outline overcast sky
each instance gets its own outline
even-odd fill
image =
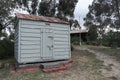
[[[78,0],[78,2],[75,9],[74,13],[75,19],[79,20],[80,22],[80,24],[82,27],[84,22],[83,21],[84,16],[85,17],[88,12],[88,6],[93,3],[91,2],[94,0]]]

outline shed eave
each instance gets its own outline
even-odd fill
[[[37,20],[27,19],[19,18],[17,19],[24,20],[35,21],[47,22],[52,23],[64,24],[69,25],[69,23],[65,23],[55,22],[45,21],[41,20]]]

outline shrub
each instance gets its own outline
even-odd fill
[[[2,39],[4,40],[0,40],[0,59],[8,58],[13,56],[14,54],[14,43],[8,39]]]
[[[78,45],[79,45],[80,41],[79,37],[72,37],[71,40],[71,44]]]

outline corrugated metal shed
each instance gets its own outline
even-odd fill
[[[26,63],[42,62],[49,61],[63,60],[70,59],[71,57],[70,39],[70,28],[67,22],[61,20],[57,18],[46,17],[40,16],[29,15],[23,14],[16,14],[16,18],[15,33],[15,58],[16,60],[19,64]]]

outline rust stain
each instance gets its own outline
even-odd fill
[[[68,24],[68,22],[63,21],[57,18],[52,17],[38,16],[25,14],[18,13],[16,14],[17,18],[29,20],[33,20],[42,21],[48,22],[59,23]]]

